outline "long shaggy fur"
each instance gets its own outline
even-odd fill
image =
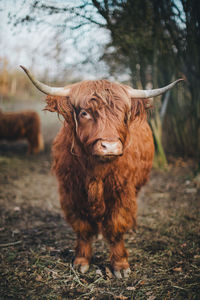
[[[89,263],[91,256],[91,248],[90,244],[93,236],[101,232],[110,245],[110,257],[113,268],[117,270],[128,268],[128,254],[124,246],[123,235],[128,229],[136,227],[136,216],[137,210],[136,195],[140,188],[147,181],[152,164],[154,150],[152,134],[146,119],[146,106],[149,106],[148,100],[129,98],[125,86],[101,80],[83,82],[73,85],[69,97],[47,97],[47,110],[55,111],[64,116],[65,121],[53,144],[53,164],[52,168],[58,179],[61,206],[67,221],[72,227],[77,235],[76,255],[75,264],[82,265]],[[103,136],[108,138],[113,134],[118,134],[124,148],[123,156],[105,162],[99,161],[89,153],[94,142]],[[85,127],[78,122],[78,115],[81,108],[90,111],[96,121],[90,126]]]
[[[29,145],[28,152],[31,153],[36,154],[44,149],[44,145],[43,138],[41,132],[41,128],[39,115],[34,111],[11,112],[2,112],[0,109],[0,140],[4,140],[11,141],[25,139],[27,140]]]

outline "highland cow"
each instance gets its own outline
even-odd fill
[[[41,132],[40,119],[38,114],[34,111],[8,112],[2,112],[0,109],[0,140],[12,141],[24,139],[28,140],[28,153],[36,154],[44,149],[43,138]]]
[[[45,109],[63,115],[64,123],[53,144],[53,164],[52,168],[57,177],[59,185],[60,202],[67,222],[71,225],[77,236],[74,265],[83,273],[88,270],[92,254],[91,244],[92,238],[101,232],[110,246],[110,261],[115,275],[119,278],[128,276],[130,272],[127,249],[125,249],[123,237],[127,230],[136,227],[136,218],[137,208],[136,197],[138,192],[148,179],[152,164],[154,153],[154,146],[152,133],[147,121],[147,111],[152,105],[152,97],[162,94],[174,86],[178,80],[163,88],[152,90],[136,90],[124,85],[103,80],[85,81],[61,88],[50,87],[40,82],[27,70],[23,68],[36,87],[47,95],[47,105]]]

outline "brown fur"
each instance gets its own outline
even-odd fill
[[[0,111],[0,140],[4,140],[11,141],[25,139],[27,140],[29,145],[28,152],[31,153],[36,154],[44,149],[44,145],[42,136],[41,131],[40,119],[38,114],[34,111],[11,112],[4,112]]]
[[[127,230],[136,226],[136,216],[137,212],[136,195],[140,188],[147,181],[152,164],[154,149],[152,134],[146,119],[146,104],[149,105],[148,100],[140,99],[130,99],[125,86],[103,80],[83,82],[73,85],[69,97],[54,97],[48,96],[46,110],[55,111],[64,116],[65,121],[53,144],[53,169],[58,179],[61,206],[67,220],[77,234],[76,257],[74,264],[82,266],[89,263],[91,256],[91,243],[93,236],[101,232],[110,245],[110,259],[114,270],[128,269],[129,265],[127,259],[128,253],[124,246],[123,235]],[[114,138],[119,138],[123,145],[123,155],[103,161],[91,155],[93,144],[99,139],[110,140]],[[81,120],[80,113],[83,109],[90,113],[92,120]]]

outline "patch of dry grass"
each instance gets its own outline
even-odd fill
[[[193,181],[193,170],[190,164],[173,166],[166,172],[154,170],[149,183],[140,194],[137,232],[128,232],[125,237],[126,245],[129,250],[129,259],[132,271],[130,277],[125,280],[117,280],[111,272],[108,259],[108,249],[105,243],[99,240],[95,241],[93,247],[94,253],[89,272],[83,275],[73,269],[72,264],[74,253],[74,246],[75,238],[74,234],[64,221],[57,206],[56,186],[49,172],[50,165],[48,153],[30,159],[26,156],[19,155],[13,156],[4,156],[0,158],[1,180],[4,184],[0,186],[1,219],[0,230],[0,257],[1,261],[0,270],[1,277],[0,284],[0,299],[113,299],[145,299],[149,300],[160,299],[199,299],[200,291],[200,268],[199,193]],[[38,193],[33,189],[38,181]],[[20,194],[17,189],[21,189]]]

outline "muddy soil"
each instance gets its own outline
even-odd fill
[[[52,140],[60,126],[56,115],[41,112],[42,105],[39,101],[37,105],[23,102],[22,108],[30,107],[40,111],[43,132],[46,144],[46,151],[36,156],[26,155],[27,145],[25,141],[12,143],[0,142],[0,212],[1,216],[0,227],[0,299],[145,299],[149,300],[160,299],[199,299],[200,291],[200,275],[199,271],[200,263],[200,215],[200,192],[197,178],[194,172],[195,166],[192,161],[172,160],[167,171],[153,169],[150,180],[140,193],[138,200],[138,227],[136,232],[129,231],[125,237],[132,273],[128,279],[119,280],[114,277],[110,268],[108,256],[108,248],[104,240],[95,240],[93,246],[93,258],[89,272],[83,275],[73,269],[72,264],[74,253],[75,234],[63,219],[59,204],[56,179],[52,175],[50,171],[51,160],[50,147]],[[21,104],[9,103],[3,106],[7,110],[17,110]]]

